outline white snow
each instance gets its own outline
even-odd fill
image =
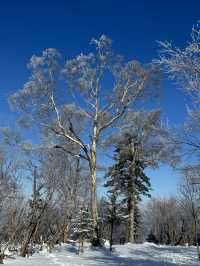
[[[55,250],[51,253],[44,251],[37,253],[30,257],[26,258],[16,257],[12,259],[8,257],[5,261],[5,265],[20,266],[88,266],[92,265],[95,266],[103,266],[101,265],[110,266],[116,265],[125,266],[129,266],[133,265],[138,266],[172,266],[176,265],[193,266],[200,266],[200,263],[196,259],[196,251],[195,247],[179,246],[175,247],[169,246],[160,246],[148,243],[140,244],[131,244],[130,243],[123,245],[114,245],[114,250],[111,256],[108,248],[96,248],[86,247],[84,253],[79,256],[76,253],[76,247],[70,244],[64,244],[55,248]]]

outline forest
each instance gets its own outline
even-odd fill
[[[15,128],[1,127],[0,164],[0,263],[4,263],[14,254],[26,258],[45,249],[51,254],[58,247],[65,243],[73,247],[77,256],[83,256],[90,244],[92,248],[103,249],[107,244],[110,254],[115,253],[115,245],[134,244],[138,246],[149,241],[152,245],[189,248],[195,246],[194,260],[200,260],[200,167],[199,162],[200,146],[200,28],[197,23],[191,30],[190,39],[181,47],[175,46],[174,42],[162,41],[157,43],[158,56],[146,64],[134,59],[127,61],[121,50],[115,48],[115,44],[107,35],[102,35],[98,38],[92,38],[86,51],[67,59],[64,54],[53,48],[48,48],[31,57],[27,65],[28,77],[25,83],[8,97],[10,107],[17,117]],[[170,124],[162,115],[163,111],[160,107],[163,78],[168,79],[180,89],[187,100],[187,116],[181,126]],[[176,195],[168,196],[152,196],[153,189],[148,170],[153,171],[166,164],[181,175],[181,181],[178,185]],[[125,265],[140,265],[129,262]]]

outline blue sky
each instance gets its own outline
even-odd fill
[[[121,1],[107,0],[96,1],[84,0],[41,0],[31,0],[27,1],[19,0],[2,0],[0,4],[0,122],[0,126],[13,125],[16,115],[10,111],[7,101],[7,97],[24,83],[29,75],[26,66],[29,59],[33,54],[37,54],[46,48],[51,47],[57,48],[68,58],[70,58],[78,53],[88,51],[88,43],[92,37],[97,37],[104,33],[113,39],[113,43],[115,50],[125,55],[127,59],[136,59],[145,63],[149,62],[157,56],[158,45],[156,40],[172,40],[178,46],[183,46],[185,42],[189,39],[192,26],[199,20],[200,1],[196,0],[167,0],[163,1],[155,0],[125,0]],[[170,123],[175,124],[183,122],[186,116],[185,109],[185,97],[182,92],[175,87],[171,82],[165,80],[162,85],[162,95],[160,104],[164,111],[164,117],[167,117]],[[154,194],[170,194],[175,193],[176,187],[176,183],[180,181],[178,174],[173,172],[169,167],[164,166],[157,172],[150,171],[154,190]]]

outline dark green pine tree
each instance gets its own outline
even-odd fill
[[[137,233],[136,231],[138,226],[139,216],[138,202],[141,200],[141,196],[150,196],[150,190],[151,186],[149,178],[144,171],[147,166],[143,151],[141,148],[142,146],[136,137],[129,134],[125,133],[116,146],[115,155],[115,163],[109,170],[107,174],[108,179],[105,186],[112,190],[120,191],[120,194],[122,198],[122,202],[127,204],[127,241],[133,243],[135,242]]]

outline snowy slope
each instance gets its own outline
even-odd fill
[[[29,258],[24,258],[18,257],[15,259],[5,259],[5,265],[22,266],[82,266],[88,266],[92,265],[99,266],[105,265],[106,266],[118,265],[123,266],[135,265],[140,266],[172,266],[176,265],[195,266],[200,266],[196,259],[195,247],[181,247],[159,246],[153,244],[145,243],[143,244],[135,245],[131,244],[121,245],[115,245],[114,247],[115,249],[112,255],[110,255],[108,249],[96,249],[86,248],[84,254],[80,255],[81,256],[76,255],[76,250],[74,246],[70,245],[63,245],[57,248],[51,254],[45,251],[36,254]]]

